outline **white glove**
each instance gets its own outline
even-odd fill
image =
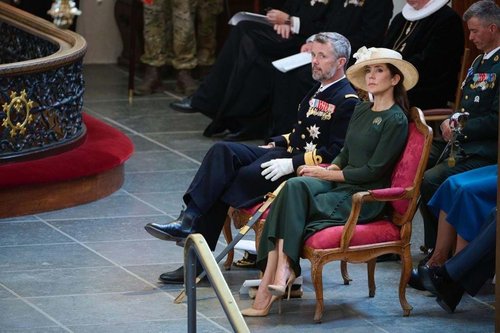
[[[265,168],[264,169],[261,174],[261,175],[265,176],[265,179],[273,181],[273,182],[282,177],[293,172],[294,171],[292,159],[290,158],[282,158],[280,159],[273,159],[267,162],[261,164],[261,168]]]

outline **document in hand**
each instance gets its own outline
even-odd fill
[[[272,62],[273,66],[282,72],[285,73],[291,70],[302,66],[311,63],[311,54],[308,52],[302,52],[294,55],[283,58]]]
[[[236,25],[241,21],[251,21],[258,22],[263,24],[272,25],[269,21],[265,15],[258,14],[254,13],[241,11],[237,13],[232,16],[228,23],[230,25]]]

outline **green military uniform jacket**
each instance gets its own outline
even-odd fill
[[[483,59],[483,55],[478,56],[474,61],[466,76],[462,86],[462,96],[459,111],[466,112],[470,114],[465,126],[459,139],[466,155],[475,155],[483,157],[487,159],[491,159],[493,163],[497,160],[498,128],[499,93],[498,80],[500,73],[500,48],[488,59]]]

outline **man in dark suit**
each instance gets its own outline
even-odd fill
[[[335,31],[342,34],[348,38],[351,44],[353,52],[357,51],[361,46],[371,47],[381,45],[393,12],[393,4],[391,0],[368,0],[364,1],[342,1],[332,2],[331,14],[327,23],[326,31]],[[271,124],[269,131],[272,136],[287,132],[296,120],[296,114],[289,111],[300,102],[300,98],[315,84],[311,77],[311,71],[310,66],[303,66],[285,73],[274,70],[274,83],[271,101]],[[308,52],[311,44],[307,43],[301,46],[301,52]],[[348,64],[353,64],[351,59]]]
[[[449,0],[420,0],[416,1],[408,1],[401,13],[395,16],[390,25],[383,43],[384,47],[393,49],[401,53],[404,59],[412,63],[417,69],[419,73],[419,80],[416,86],[408,92],[408,97],[412,106],[416,106],[422,109],[447,108],[455,99],[455,94],[457,87],[462,54],[464,49],[464,39],[462,23],[459,15],[451,8],[447,4]]]
[[[380,43],[392,14],[393,5],[391,0],[288,0],[281,11],[273,10],[267,13],[274,26],[247,21],[243,21],[233,28],[210,73],[192,97],[171,104],[173,108],[179,111],[199,111],[214,120],[203,135],[210,136],[216,135],[228,129],[232,132],[225,138],[232,141],[267,136],[267,126],[255,119],[266,115],[273,92],[275,70],[271,62],[298,52],[309,36],[320,31],[334,31],[346,36],[356,49],[362,45]],[[289,97],[292,101],[284,100],[282,108],[288,113],[295,108],[301,97],[315,84],[309,79],[307,85],[299,91],[285,92],[285,96]],[[306,78],[311,77],[306,67]],[[255,128],[265,129],[260,134]],[[293,123],[287,125],[287,131]]]
[[[344,36],[336,33],[319,33],[314,38],[312,53],[313,76],[319,82],[305,97],[300,104],[298,120],[290,134],[272,138],[266,146],[254,146],[237,143],[221,142],[215,144],[207,153],[198,171],[183,198],[187,207],[176,220],[168,224],[149,224],[144,227],[150,234],[158,238],[182,243],[190,233],[201,233],[205,238],[210,248],[214,250],[229,207],[247,207],[262,201],[265,194],[272,191],[283,181],[293,176],[298,167],[302,165],[316,165],[332,161],[342,148],[347,127],[355,105],[358,99],[353,89],[345,77],[345,66],[350,56],[350,43]],[[183,283],[183,266],[175,271],[162,274],[159,279],[166,283]]]
[[[470,296],[475,296],[485,282],[493,276],[495,272],[496,232],[496,208],[493,208],[487,221],[480,233],[466,247],[451,258],[443,265],[437,269],[433,269],[423,266],[419,269],[419,274],[424,284],[425,288],[436,295],[438,304],[449,313],[453,312],[460,301],[465,290]]]
[[[464,127],[456,138],[459,148],[454,163],[449,163],[448,152],[443,152],[448,142],[454,140],[452,126],[456,123],[447,118],[440,126],[443,140],[434,140],[428,163],[429,168],[425,173],[421,188],[422,201],[420,206],[422,215],[424,220],[425,244],[427,248],[434,249],[437,232],[437,219],[429,210],[427,204],[437,189],[449,176],[496,163],[497,159],[499,94],[498,85],[500,74],[500,9],[493,1],[482,0],[473,4],[464,14],[464,19],[467,23],[470,33],[468,38],[475,43],[476,47],[484,52],[475,59],[467,74],[462,86],[462,97],[459,107],[459,112],[469,112],[469,117]],[[439,159],[443,153],[445,159]]]

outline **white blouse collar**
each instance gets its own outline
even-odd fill
[[[450,1],[448,0],[431,0],[422,8],[416,11],[411,5],[407,4],[403,7],[402,14],[405,19],[409,21],[415,21],[420,20],[429,16],[436,12],[444,6]]]

